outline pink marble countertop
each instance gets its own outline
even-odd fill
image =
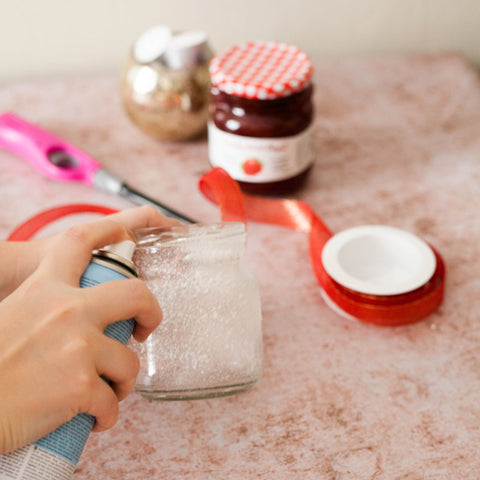
[[[317,62],[315,77],[315,137],[317,160],[308,184],[297,196],[310,204],[334,231],[360,224],[385,224],[410,230],[433,244],[443,254],[447,267],[446,297],[441,308],[426,320],[408,327],[380,328],[341,318],[325,305],[308,260],[306,234],[254,223],[249,226],[248,263],[261,285],[265,368],[263,378],[251,391],[237,396],[198,401],[151,403],[134,393],[122,403],[119,421],[111,431],[91,436],[74,476],[75,480],[112,479],[243,479],[407,480],[477,479],[480,473],[480,82],[474,69],[458,55],[445,55]],[[46,127],[83,149],[135,187],[201,221],[218,220],[217,208],[204,199],[195,187],[201,174],[209,169],[206,139],[182,144],[156,142],[136,129],[122,111],[116,78],[94,77],[0,84],[0,110],[10,110]],[[16,225],[45,208],[71,203],[90,202],[120,208],[130,203],[80,184],[61,184],[41,177],[24,161],[0,150],[0,235],[3,239]]]

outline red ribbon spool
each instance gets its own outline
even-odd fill
[[[258,197],[242,193],[236,182],[222,168],[214,168],[200,179],[199,186],[203,194],[210,200],[218,204],[224,221],[235,220],[245,221],[249,219],[258,222],[267,223],[309,233],[309,251],[312,268],[319,284],[330,300],[342,311],[364,322],[381,326],[396,326],[409,324],[422,320],[437,310],[443,300],[445,279],[445,266],[441,255],[431,247],[436,259],[436,268],[430,280],[417,289],[397,295],[370,295],[351,290],[334,281],[325,270],[321,257],[323,248],[333,234],[308,204],[290,199],[277,199]]]

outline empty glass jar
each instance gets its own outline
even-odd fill
[[[136,390],[148,399],[163,400],[176,400],[215,397],[237,393],[249,389],[260,379],[263,365],[261,303],[256,281],[244,265],[245,233],[244,223],[229,223],[184,225],[170,227],[136,230],[137,246],[133,259],[139,270],[139,275],[158,299],[163,312],[163,321],[144,344],[134,343],[133,347],[140,356],[141,370],[137,379]]]

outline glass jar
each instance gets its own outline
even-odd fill
[[[241,222],[211,224],[198,224],[136,230],[137,246],[133,259],[139,271],[139,275],[158,299],[163,312],[163,321],[143,344],[133,343],[132,347],[140,355],[141,369],[137,379],[136,390],[148,399],[161,400],[195,399],[222,396],[241,392],[250,388],[261,378],[263,361],[260,296],[256,282],[244,265],[245,227]]]
[[[208,69],[212,53],[205,33],[198,31],[172,32],[167,26],[157,26],[148,30],[137,39],[129,53],[122,72],[120,86],[123,107],[132,122],[145,133],[157,139],[167,141],[184,141],[205,135],[208,113],[210,76]]]
[[[241,46],[237,46],[214,57],[210,63],[211,89],[211,102],[208,131],[210,164],[224,168],[239,183],[242,190],[250,193],[279,195],[291,193],[303,185],[314,162],[313,133],[312,125],[314,112],[312,97],[313,87],[311,82],[313,67],[307,55],[295,47],[276,42],[251,42]]]

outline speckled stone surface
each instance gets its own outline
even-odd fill
[[[222,479],[421,480],[478,479],[480,466],[480,84],[475,70],[456,54],[317,63],[315,77],[315,137],[317,160],[308,184],[297,196],[310,204],[334,231],[360,224],[382,223],[406,229],[430,241],[444,256],[448,271],[445,300],[439,311],[420,323],[400,328],[379,328],[341,318],[326,307],[308,261],[306,234],[265,225],[250,224],[248,236],[248,263],[260,283],[263,306],[265,371],[262,380],[248,393],[219,399],[151,404],[134,393],[122,403],[119,421],[111,431],[91,436],[74,476],[76,480],[120,479],[124,480],[155,479],[217,480]],[[121,107],[117,79],[93,77],[0,85],[0,109],[14,111],[60,135],[89,153],[135,187],[200,220],[213,222],[219,218],[216,208],[202,197],[196,187],[199,176],[209,169],[205,139],[183,144],[161,143],[145,136],[130,123]],[[24,161],[0,150],[0,235],[3,239],[16,225],[45,208],[75,202],[91,202],[121,208],[129,203],[81,184],[58,184],[39,175]]]

